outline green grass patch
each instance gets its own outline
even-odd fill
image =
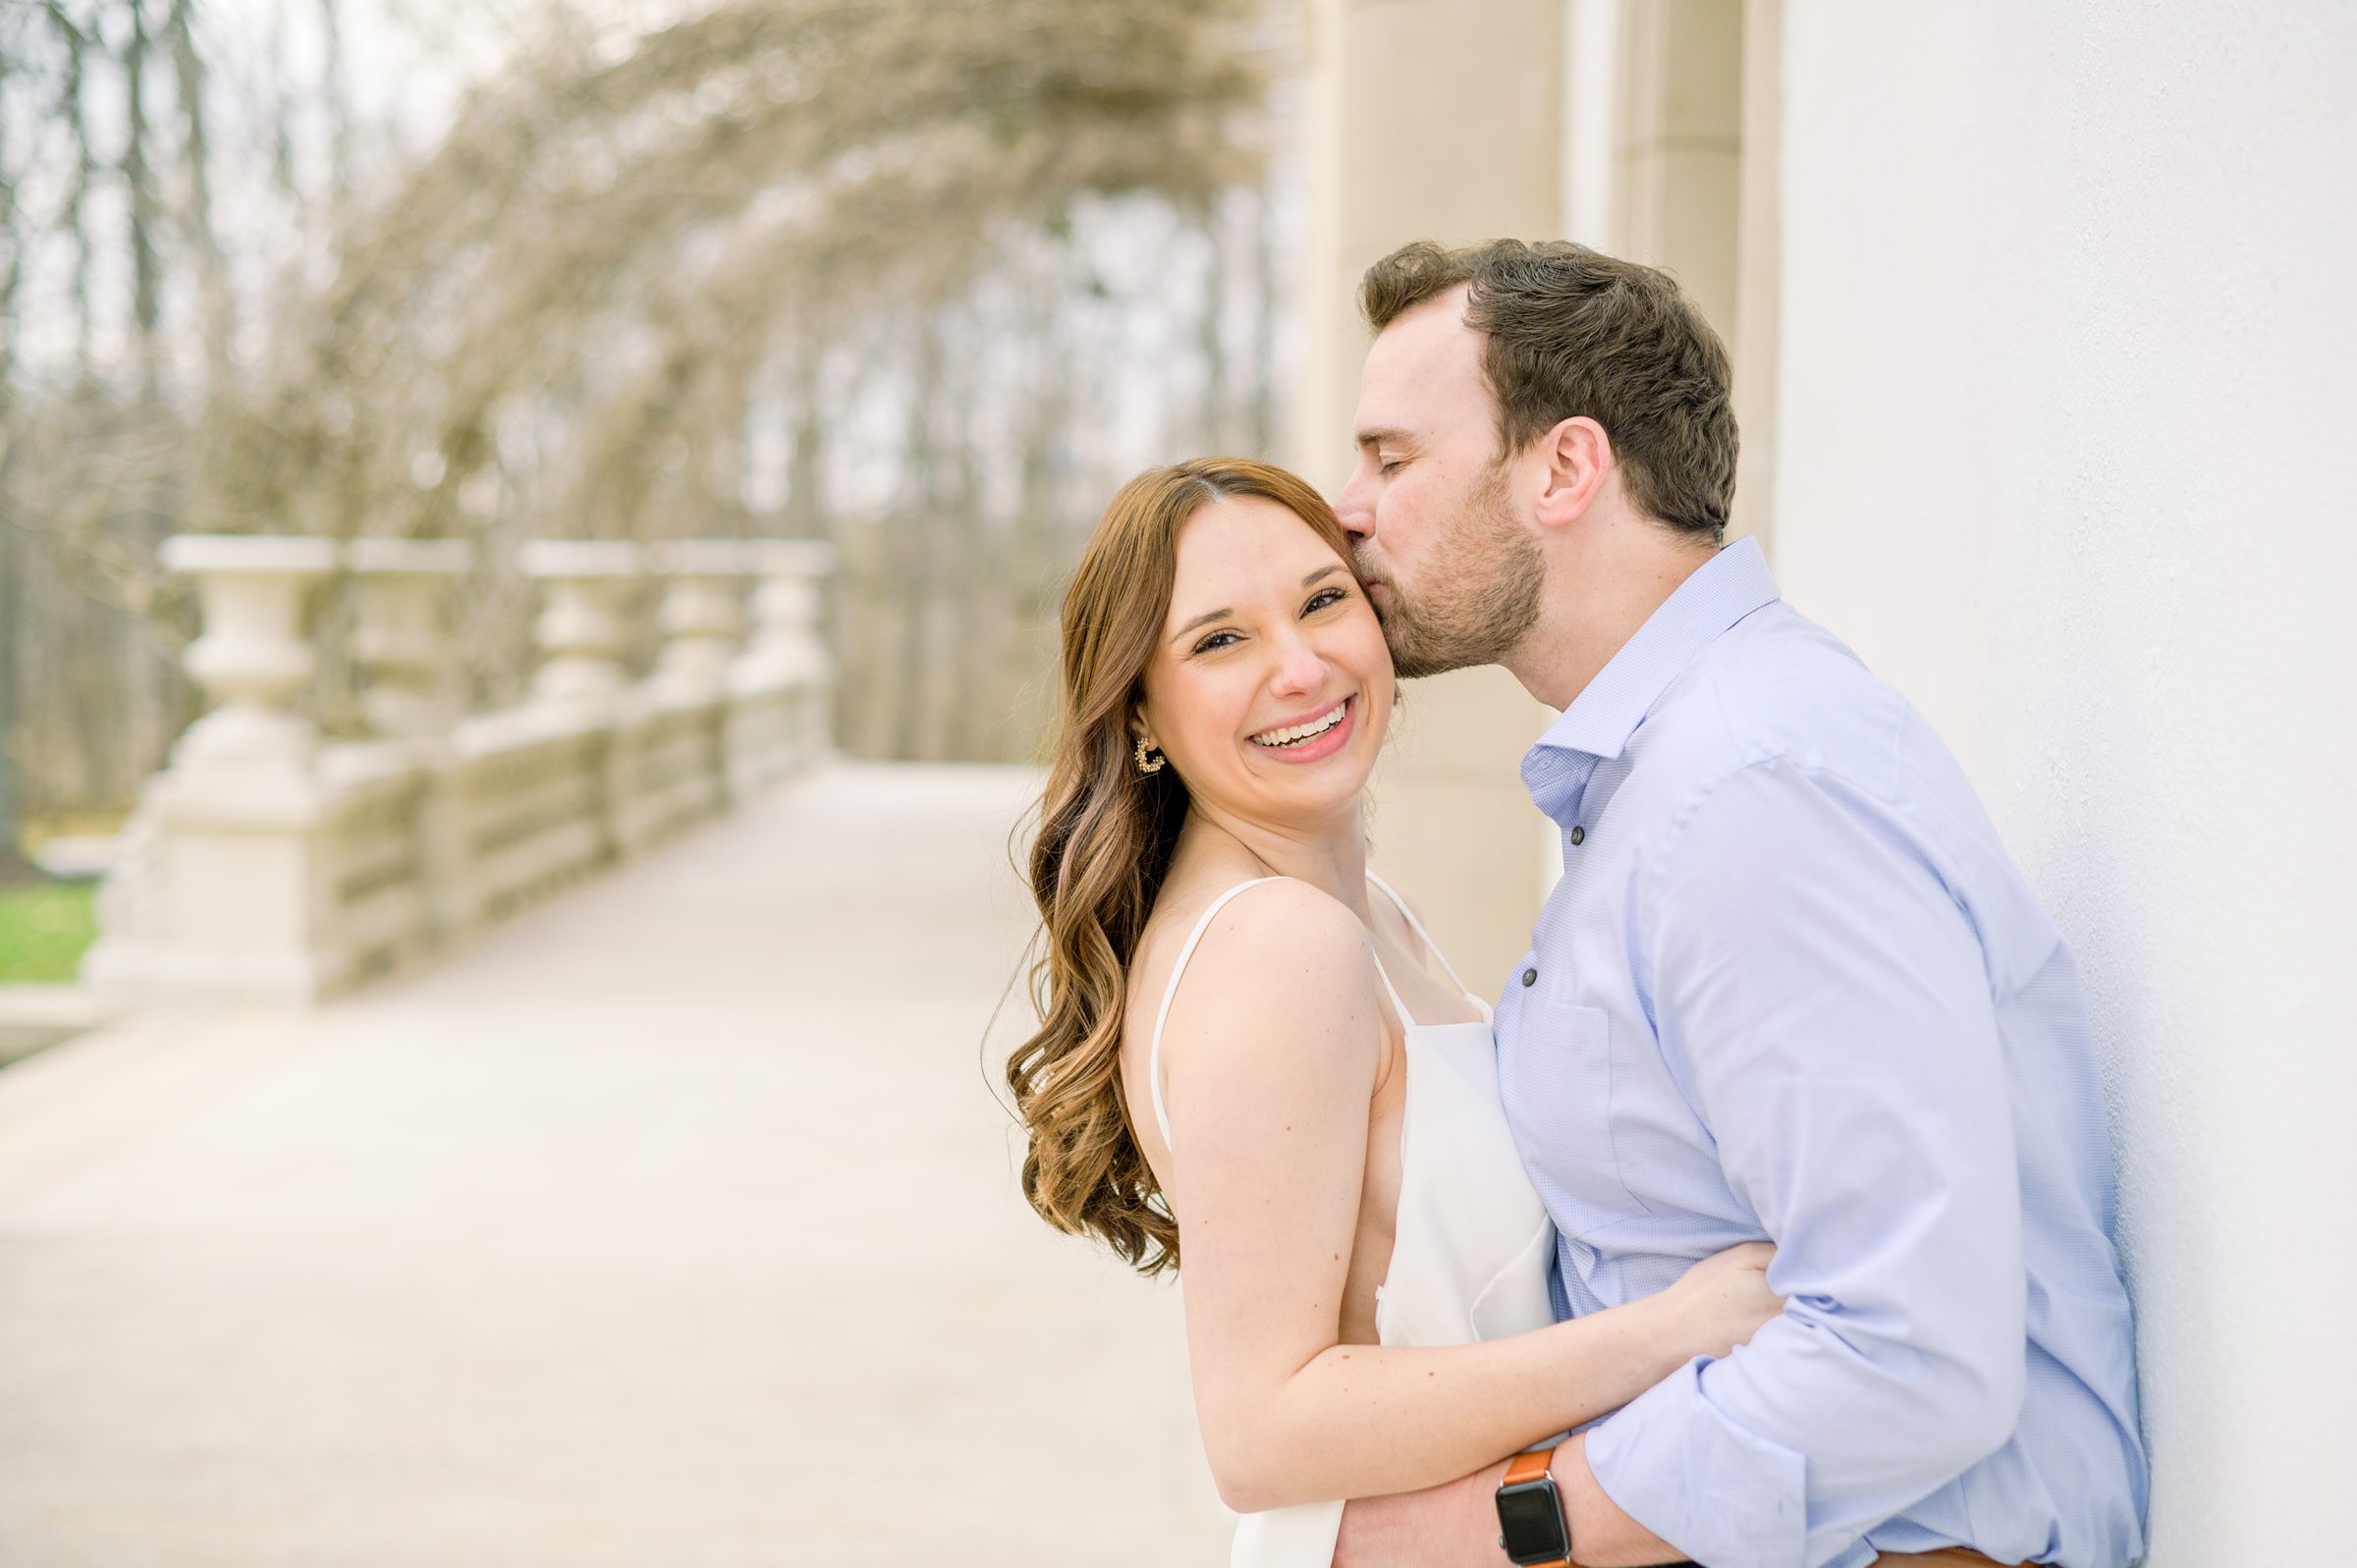
[[[94,911],[95,883],[0,885],[0,984],[71,982],[82,956],[96,935]]]

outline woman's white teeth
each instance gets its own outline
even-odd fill
[[[1346,699],[1329,713],[1304,725],[1266,731],[1249,737],[1257,744],[1273,748],[1297,744],[1324,732],[1339,723],[1346,710]]]

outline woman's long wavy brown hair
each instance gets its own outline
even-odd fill
[[[1188,811],[1188,791],[1173,767],[1145,775],[1135,767],[1129,716],[1141,697],[1141,679],[1170,609],[1179,529],[1199,509],[1225,499],[1256,496],[1298,515],[1348,563],[1351,540],[1314,488],[1282,468],[1245,459],[1216,458],[1152,469],[1131,480],[1113,498],[1083,552],[1063,603],[1059,728],[1027,871],[1042,920],[1028,986],[1041,1025],[1011,1056],[1006,1076],[1030,1139],[1021,1182],[1032,1208],[1061,1231],[1098,1236],[1130,1266],[1149,1276],[1178,1265],[1178,1231],[1129,1122],[1119,1064],[1129,969]]]

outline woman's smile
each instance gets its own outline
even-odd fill
[[[1346,697],[1339,703],[1305,721],[1273,728],[1247,737],[1255,748],[1287,763],[1302,763],[1330,756],[1346,744],[1355,728],[1355,697]]]

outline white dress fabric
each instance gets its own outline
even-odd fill
[[[1403,1028],[1406,1080],[1400,1153],[1401,1172],[1394,1250],[1375,1304],[1378,1340],[1384,1345],[1434,1346],[1462,1344],[1532,1330],[1553,1323],[1548,1277],[1554,1247],[1553,1223],[1523,1168],[1502,1108],[1491,1026],[1484,1021],[1430,1025],[1415,1024],[1377,957],[1378,972]],[[1233,1545],[1231,1568],[1330,1568],[1343,1504],[1336,1499],[1242,1515]],[[1151,1098],[1166,1148],[1172,1139],[1158,1069],[1162,1034],[1181,974],[1212,919],[1236,894],[1277,878],[1263,878],[1229,889],[1206,908],[1178,954],[1155,1025],[1149,1059]],[[1462,984],[1397,892],[1370,874],[1461,991]]]

